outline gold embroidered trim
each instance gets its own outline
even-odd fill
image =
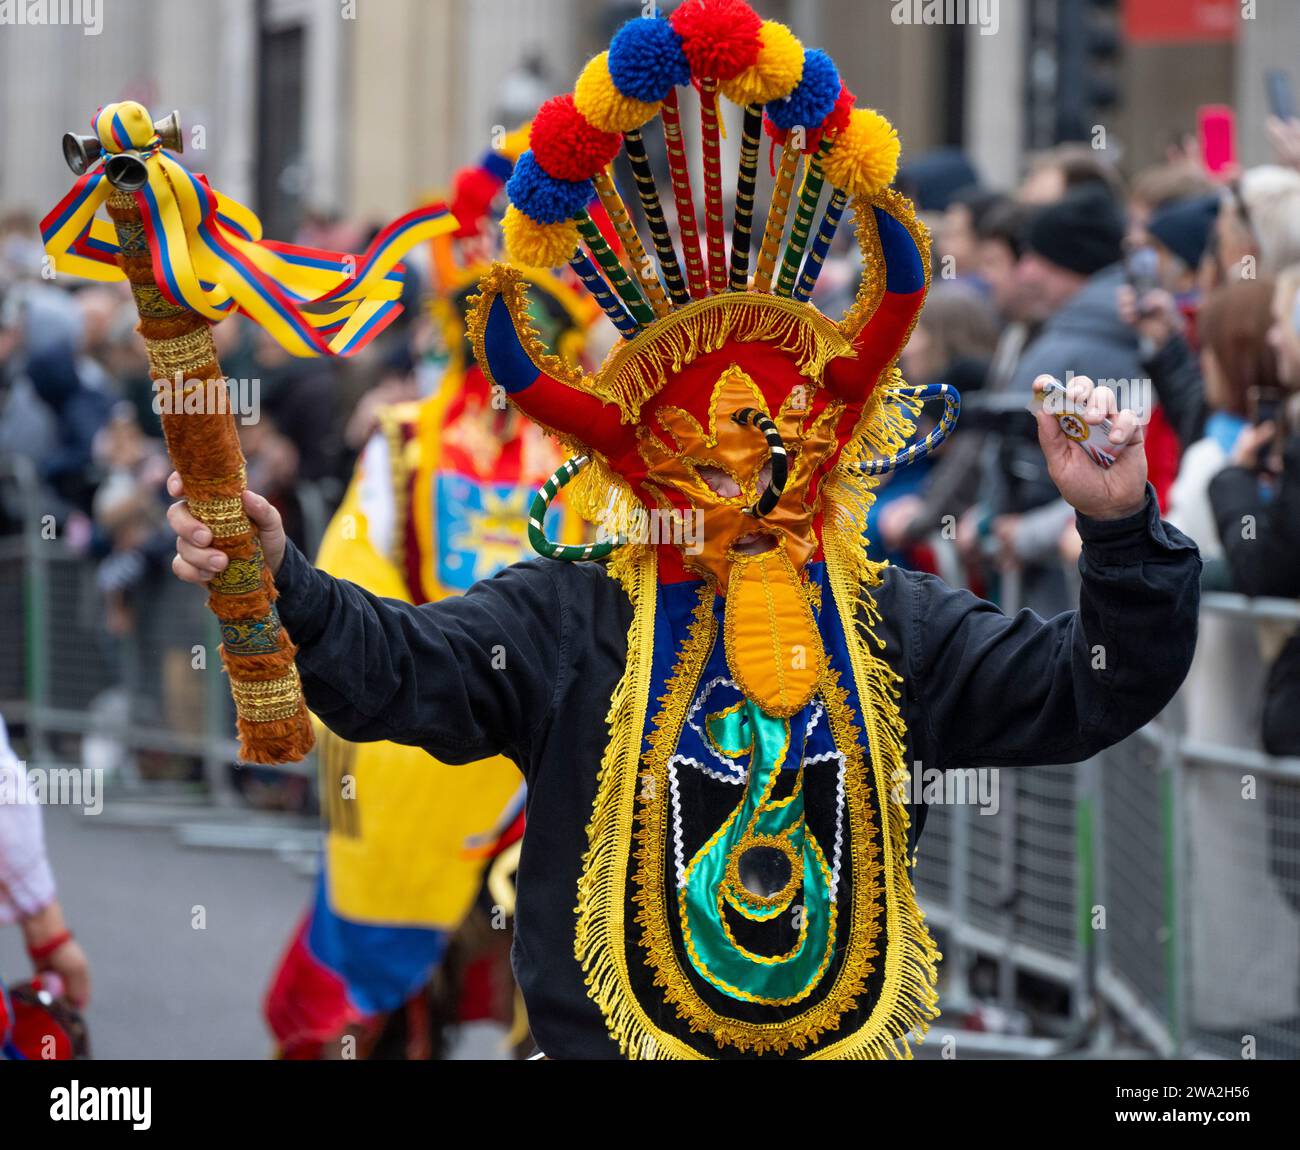
[[[205,325],[183,335],[167,339],[146,340],[148,357],[154,378],[171,379],[178,373],[188,374],[196,367],[208,365],[216,360],[216,352],[210,327]]]
[[[242,497],[226,497],[212,500],[188,500],[188,506],[192,514],[209,528],[215,538],[227,538],[251,531],[252,525],[244,513]]]
[[[239,716],[249,722],[266,722],[289,718],[297,713],[300,703],[300,690],[299,679],[296,668],[292,668],[289,673],[277,679],[261,681],[243,681],[231,678],[230,687]]]
[[[401,416],[391,408],[383,408],[379,413],[380,432],[384,437],[388,447],[390,475],[394,505],[394,527],[391,551],[389,559],[406,580],[406,539],[410,499],[409,478]]]

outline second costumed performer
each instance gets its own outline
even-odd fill
[[[381,1057],[400,1049],[411,1059],[448,1054],[454,1031],[487,1053],[503,1054],[528,1033],[508,969],[506,920],[513,905],[513,865],[523,824],[523,781],[516,766],[502,757],[457,766],[435,761],[418,748],[383,741],[355,744],[324,730],[317,733],[326,836],[322,869],[310,910],[295,932],[265,997],[265,1014],[283,1058],[341,1058],[345,1035],[356,1039],[357,1057]],[[324,534],[316,566],[380,595],[422,605],[457,593],[527,555],[528,512],[534,491],[564,459],[557,445],[494,392],[475,362],[464,330],[467,301],[500,244],[498,200],[529,135],[525,126],[455,176],[445,206],[457,218],[457,231],[432,238],[430,317],[438,334],[438,353],[422,366],[430,391],[423,399],[383,408],[343,501]],[[587,329],[600,314],[568,269],[531,273],[535,322],[545,326],[567,361],[579,365]],[[556,514],[555,530],[568,543],[580,542],[591,530],[577,516]]]
[[[505,754],[528,781],[527,826],[518,870],[514,967],[537,1043],[549,1058],[905,1058],[937,1013],[937,949],[917,905],[910,873],[925,808],[910,801],[909,764],[937,770],[1076,762],[1129,735],[1160,711],[1180,685],[1194,652],[1200,561],[1193,543],[1162,522],[1147,480],[1141,429],[1108,391],[1076,378],[1071,392],[1092,425],[1111,415],[1119,461],[1105,471],[1070,443],[1050,414],[1039,415],[1039,436],[1059,492],[1076,508],[1083,544],[1079,609],[1046,621],[1027,611],[1013,617],[933,577],[867,561],[863,529],[877,476],[918,456],[939,437],[905,447],[921,399],[894,367],[928,288],[929,242],[908,201],[890,189],[900,150],[895,132],[878,113],[856,107],[830,59],[737,0],[687,0],[670,16],[633,19],[583,71],[572,94],[543,106],[509,184],[503,231],[515,265],[574,267],[624,337],[593,376],[548,353],[528,318],[526,281],[516,266],[489,269],[469,327],[484,374],[575,454],[538,501],[568,480],[569,507],[607,529],[599,545],[569,548],[545,540],[542,505],[529,536],[547,558],[514,565],[456,598],[419,606],[383,599],[314,569],[283,537],[275,511],[249,495],[311,710],[344,739],[408,742],[451,764]],[[823,257],[850,203],[865,270],[856,302],[836,321],[809,303]],[[718,163],[720,94],[744,108],[740,176],[728,250]],[[181,578],[202,583],[220,560],[182,501],[172,509]],[[704,228],[697,225],[677,91],[692,83],[700,91]],[[657,116],[665,131],[679,236],[670,235],[646,161],[641,129]],[[765,126],[779,151],[775,187],[756,254],[750,243],[755,168]],[[649,226],[649,248],[633,232],[608,165],[626,149]],[[624,532],[646,508],[702,523],[699,535]],[[622,263],[586,210],[593,186],[620,235]]]

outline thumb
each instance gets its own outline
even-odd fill
[[[1046,411],[1040,410],[1035,413],[1038,426],[1038,438],[1042,449],[1050,467],[1054,469],[1068,458],[1070,443],[1055,416]]]
[[[284,555],[286,539],[281,514],[265,497],[247,488],[244,493],[244,509],[259,533],[265,561],[273,576],[277,574]]]

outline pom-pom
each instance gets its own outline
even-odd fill
[[[608,67],[608,51],[593,58],[584,68],[575,86],[574,99],[577,109],[592,126],[602,131],[619,133],[639,128],[653,117],[658,109],[657,104],[642,101],[624,96],[615,85]]]
[[[568,220],[584,208],[595,192],[590,181],[571,181],[556,179],[545,172],[530,150],[521,156],[507,185],[507,192],[512,204],[537,224],[553,224]]]
[[[805,132],[802,149],[807,155],[817,151],[824,137],[828,135],[834,137],[847,126],[856,97],[843,85],[831,112],[816,129]],[[790,132],[777,127],[769,116],[764,119],[764,129],[767,135],[778,143],[784,145],[789,137]]]
[[[459,225],[455,237],[462,238],[477,235],[483,219],[489,212],[492,202],[501,188],[501,181],[490,171],[481,166],[464,169],[457,174],[453,182],[453,194],[450,208]]]
[[[530,123],[525,123],[506,135],[499,147],[495,149],[500,155],[504,156],[513,164],[529,147]]]
[[[714,79],[726,82],[754,64],[760,51],[762,20],[744,0],[686,0],[670,17],[671,25],[681,37],[683,50],[696,80]]]
[[[608,70],[615,86],[624,97],[642,102],[656,104],[665,99],[672,87],[689,85],[691,77],[690,66],[683,52],[681,38],[666,18],[656,16],[636,18],[625,23],[614,36],[608,52]]]
[[[896,129],[878,112],[868,109],[855,109],[822,162],[825,176],[833,185],[855,196],[871,196],[889,185],[896,176],[901,148]]]
[[[776,128],[786,131],[801,125],[807,134],[818,129],[833,110],[841,89],[841,82],[834,64],[826,53],[819,49],[811,49],[804,52],[802,77],[788,98],[768,102],[767,112]]]
[[[579,245],[580,235],[576,224],[570,220],[549,224],[539,224],[512,205],[504,213],[502,228],[507,254],[512,262],[535,268],[553,268],[566,264]]]
[[[801,43],[785,25],[775,21],[763,21],[760,32],[760,50],[755,63],[721,86],[722,93],[730,100],[740,105],[763,104],[789,96],[801,80],[805,53]]]
[[[530,137],[531,149],[535,158],[547,174],[558,179],[576,181],[589,179],[605,168],[618,153],[622,140],[620,134],[601,131],[590,124],[576,108],[572,95],[556,96],[542,104],[533,121]]]

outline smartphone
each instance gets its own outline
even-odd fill
[[[1043,409],[1056,418],[1064,434],[1093,460],[1098,466],[1107,469],[1114,465],[1123,447],[1117,447],[1108,440],[1113,425],[1107,417],[1097,425],[1088,424],[1081,414],[1071,409],[1066,387],[1057,380],[1052,380],[1045,386],[1041,401]]]
[[[1296,117],[1294,96],[1289,73],[1282,69],[1271,69],[1266,72],[1265,79],[1267,95],[1271,114],[1285,122]]]
[[[1224,105],[1205,105],[1198,109],[1198,135],[1203,165],[1211,176],[1218,177],[1228,175],[1236,166],[1235,114],[1232,108]]]
[[[1144,246],[1131,249],[1125,258],[1125,270],[1127,283],[1133,288],[1139,305],[1144,297],[1159,286],[1158,272],[1159,268],[1159,259],[1155,248]]]
[[[1282,457],[1288,433],[1286,426],[1286,393],[1279,387],[1253,387],[1248,392],[1248,407],[1252,423],[1257,426],[1267,423],[1273,424],[1275,432],[1266,454],[1260,462],[1272,471],[1281,471]]]

